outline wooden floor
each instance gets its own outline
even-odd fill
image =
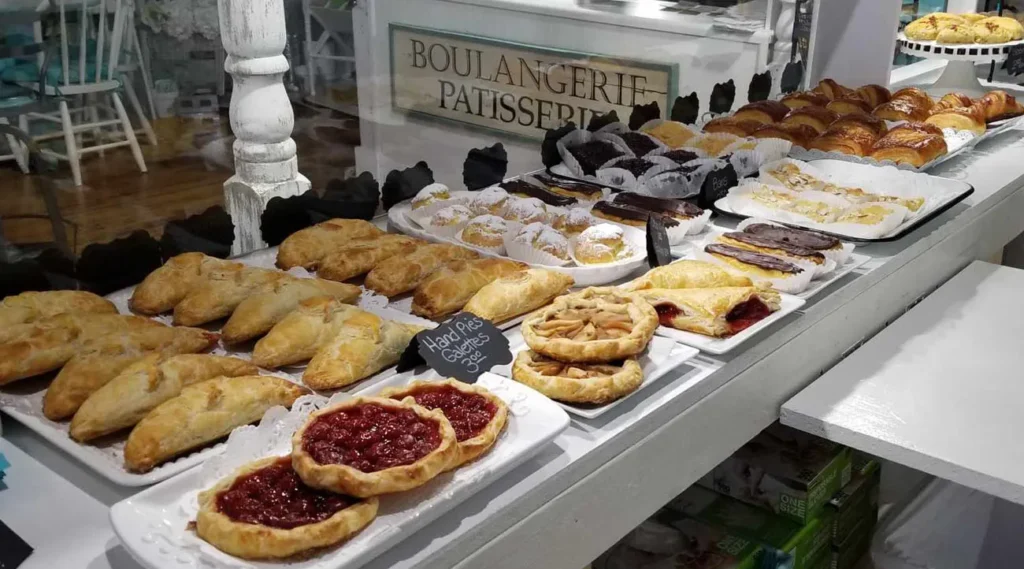
[[[158,239],[166,221],[195,214],[215,205],[223,205],[223,182],[233,174],[230,125],[226,115],[198,119],[172,118],[153,121],[159,144],[151,147],[140,138],[149,173],[140,173],[127,147],[108,151],[104,155],[90,154],[82,162],[83,187],[74,188],[66,161],[62,162],[56,175],[55,191],[61,217],[67,221],[68,235],[78,253],[89,243],[104,242],[142,228]],[[314,189],[321,189],[330,178],[343,177],[353,164],[353,149],[359,140],[357,120],[324,109],[296,106],[296,125],[293,136],[297,143],[300,171],[311,180]],[[0,219],[5,240],[16,245],[53,241],[50,223],[47,219],[18,220],[11,217],[26,214],[46,215],[37,177],[23,175],[12,161],[0,162]]]

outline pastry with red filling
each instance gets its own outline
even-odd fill
[[[308,486],[359,497],[366,497],[403,491],[421,486],[449,468],[460,455],[455,430],[441,410],[430,410],[420,405],[379,397],[357,397],[315,412],[292,437],[292,456],[294,469]]]
[[[378,508],[378,498],[359,499],[312,488],[303,483],[294,471],[289,456],[265,458],[248,464],[199,495],[199,510],[195,523],[195,531],[199,537],[224,552],[244,559],[281,559],[311,550],[335,545],[361,530],[375,518]]]
[[[650,289],[637,292],[655,308],[661,325],[677,329],[715,337],[725,337],[738,333],[755,324],[781,308],[781,298],[779,293],[771,289],[754,287],[722,287],[706,289]]]
[[[391,399],[413,403],[428,409],[441,411],[450,422],[455,432],[458,450],[457,458],[449,465],[448,470],[454,469],[479,457],[491,449],[506,425],[508,414],[507,404],[485,388],[451,379],[436,382],[416,381],[406,386],[383,389],[379,395]]]

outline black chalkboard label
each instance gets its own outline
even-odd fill
[[[1005,65],[1007,72],[1012,75],[1019,75],[1024,72],[1024,44],[1012,46],[1009,48]]]
[[[489,322],[469,313],[461,313],[432,330],[421,331],[415,338],[418,345],[418,352],[428,366],[444,377],[453,377],[463,382],[474,383],[485,372],[489,371],[493,366],[507,364],[512,361],[509,342],[499,329]]]
[[[1,521],[0,522],[0,569],[14,569],[21,565],[33,552],[33,548]]]
[[[706,209],[711,207],[714,202],[721,198],[726,196],[729,190],[738,184],[738,177],[734,167],[727,163],[725,167],[717,169],[709,173],[702,186],[698,206]]]
[[[654,268],[672,263],[671,247],[667,233],[661,215],[652,213],[648,218],[646,229],[646,238],[649,267]]]

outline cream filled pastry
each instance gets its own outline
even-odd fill
[[[574,252],[577,261],[584,264],[597,264],[610,263],[631,255],[632,251],[625,239],[623,228],[610,224],[598,224],[587,229],[580,234],[576,242]]]
[[[412,209],[416,210],[432,204],[450,199],[451,196],[449,188],[443,184],[437,183],[433,183],[420,190],[412,200],[411,205]]]

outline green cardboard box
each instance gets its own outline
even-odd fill
[[[710,525],[791,555],[793,559],[793,569],[811,569],[810,562],[828,551],[832,541],[834,514],[828,510],[823,510],[821,515],[802,525],[786,518],[695,485],[670,502],[667,507]]]
[[[875,520],[865,519],[855,527],[848,538],[839,547],[833,546],[831,550],[829,569],[852,569],[862,557],[869,550],[874,531],[876,525]]]
[[[879,500],[880,467],[877,462],[855,453],[853,457],[853,472],[851,481],[832,497],[825,509],[835,513],[835,521],[832,539],[834,545],[838,546],[847,540],[856,526],[865,520],[877,520]]]
[[[723,529],[709,525],[674,511],[663,509],[655,517],[655,521],[674,528],[683,533],[684,541],[688,544],[687,550],[677,555],[674,561],[674,567],[681,569],[760,569],[763,553],[762,547],[750,540],[731,533]]]
[[[832,496],[848,483],[851,477],[851,450],[847,447],[775,423],[741,448],[698,482],[702,486],[789,518],[802,524],[818,516]]]

